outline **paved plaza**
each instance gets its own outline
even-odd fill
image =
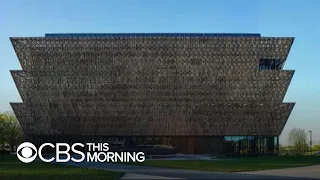
[[[271,170],[250,172],[232,173],[214,172],[207,171],[189,170],[178,169],[164,168],[151,167],[145,166],[138,166],[122,164],[114,163],[101,163],[85,162],[79,163],[69,162],[65,164],[68,165],[79,167],[98,169],[105,170],[122,172],[126,173],[123,179],[266,179],[289,179],[320,179],[320,165],[314,166],[304,167],[284,169]]]

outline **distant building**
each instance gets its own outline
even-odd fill
[[[11,72],[22,99],[24,103],[10,103],[25,133],[27,140],[37,144],[45,142],[77,142],[108,141],[124,148],[143,146],[158,145],[157,147],[172,146],[179,152],[185,154],[277,154],[279,149],[279,137],[295,104],[282,102],[293,75],[294,70],[282,70],[294,39],[287,37],[262,37],[258,34],[210,34],[188,33],[143,33],[105,34],[47,34],[43,37],[26,37],[10,38],[23,70],[15,70]]]

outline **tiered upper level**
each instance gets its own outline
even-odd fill
[[[282,103],[284,97],[294,72],[290,70],[282,70],[294,38],[262,37],[258,34],[209,34],[187,33],[118,33],[114,34],[48,34],[44,37],[10,38],[24,71],[11,71],[24,103],[13,103],[12,106],[21,123],[26,122],[39,134],[73,134],[72,127],[76,125],[89,129],[81,131],[86,135],[97,134],[148,135],[252,135],[256,134],[269,135],[276,135],[280,134],[293,107],[294,103]]]

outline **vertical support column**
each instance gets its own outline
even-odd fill
[[[249,142],[251,142],[250,145],[251,145],[250,149],[251,147],[251,154],[254,154],[255,156],[257,148],[256,143],[256,138],[254,138]]]
[[[278,148],[280,148],[279,145],[280,147],[279,140],[279,136],[276,137],[277,145],[277,152],[278,156],[280,153],[280,149]]]
[[[238,140],[238,145],[239,149],[238,150],[240,155],[242,155],[242,140]]]
[[[275,149],[274,136],[270,137],[267,137],[267,154],[273,154]]]
[[[193,137],[187,137],[188,150],[187,154],[194,154],[193,147],[193,142],[194,144],[193,140],[194,141]]]

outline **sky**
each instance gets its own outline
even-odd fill
[[[264,36],[289,37],[296,37],[286,63],[284,69],[296,70],[285,98],[284,102],[297,102],[284,130],[280,137],[281,143],[286,144],[288,132],[293,128],[300,128],[313,131],[313,140],[320,141],[320,10],[320,1],[316,0],[303,1],[299,0],[243,0],[239,1],[235,0],[131,0],[53,0],[0,0],[0,80],[1,84],[0,91],[0,112],[11,110],[9,102],[21,102],[20,97],[10,74],[9,70],[21,70],[20,65],[8,37],[33,36],[42,36],[46,33],[78,33],[139,32],[143,33],[154,32],[227,33],[260,33]]]

